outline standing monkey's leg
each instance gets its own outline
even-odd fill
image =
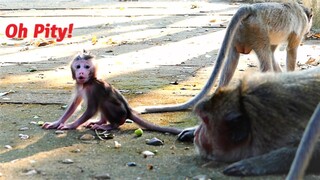
[[[260,41],[255,44],[253,44],[253,49],[256,54],[258,59],[260,63],[260,71],[263,72],[271,71],[273,68],[272,62],[273,57],[273,53],[269,38],[269,37],[264,35],[269,32],[264,29],[259,29],[258,31],[257,29],[255,33],[257,38],[258,36]]]
[[[188,109],[193,106],[207,94],[209,93],[222,68],[223,64],[226,66],[221,74],[221,78],[219,85],[226,85],[230,80],[233,73],[232,71],[238,62],[233,61],[227,58],[237,56],[234,52],[229,55],[232,48],[236,47],[238,53],[248,54],[251,50],[255,51],[260,62],[260,72],[272,71],[281,72],[279,64],[275,61],[273,53],[276,48],[276,44],[289,43],[288,52],[287,69],[292,70],[294,69],[297,47],[303,37],[310,29],[312,22],[312,12],[306,8],[297,3],[289,3],[260,3],[248,6],[244,6],[239,9],[232,18],[227,28],[226,34],[221,46],[214,69],[213,70],[205,85],[198,94],[185,103],[170,105],[150,106],[140,107],[138,111],[142,113],[164,112],[177,111]],[[296,37],[292,36],[293,33]]]
[[[297,50],[300,43],[300,39],[296,36],[298,35],[291,35],[289,38],[287,49],[287,54],[286,65],[287,71],[294,71],[296,62],[297,54]]]
[[[282,70],[278,62],[275,60],[274,53],[278,45],[271,45],[272,57],[272,61],[273,71],[278,72],[282,72]]]
[[[260,64],[260,71],[263,72],[271,71],[273,69],[272,62],[272,57],[270,48],[263,48],[265,49],[255,50],[255,51],[258,57]]]

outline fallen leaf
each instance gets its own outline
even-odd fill
[[[313,36],[317,38],[320,38],[320,33],[315,33]]]
[[[209,23],[214,23],[218,20],[215,19],[213,19],[209,21],[211,22]]]
[[[94,34],[93,36],[91,40],[93,46],[94,45],[98,42],[98,40],[97,38]]]

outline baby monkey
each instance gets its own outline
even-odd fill
[[[92,61],[94,57],[84,51],[84,53],[80,54],[72,61],[71,66],[72,77],[76,81],[75,96],[73,100],[61,118],[56,121],[50,123],[46,122],[43,126],[44,129],[60,129],[64,130],[71,129],[75,129],[93,117],[96,113],[100,112],[102,118],[98,121],[85,124],[86,127],[90,127],[91,129],[104,130],[109,130],[116,129],[123,124],[124,124],[126,119],[131,119],[139,125],[149,130],[172,133],[173,134],[178,134],[182,131],[175,128],[158,126],[144,120],[135,114],[128,104],[126,100],[117,89],[113,88],[109,83],[96,79],[96,68]],[[84,113],[75,121],[69,124],[66,124],[67,119],[73,114],[82,101],[85,100],[87,107]]]

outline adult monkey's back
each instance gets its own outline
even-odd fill
[[[223,68],[220,79],[219,86],[224,86],[228,84],[234,73],[238,63],[240,54],[248,54],[252,50],[254,50],[260,62],[260,70],[263,72],[270,71],[281,72],[281,68],[274,58],[274,52],[279,44],[287,42],[287,55],[286,66],[288,71],[293,71],[295,67],[298,46],[303,38],[310,30],[312,22],[312,12],[298,3],[260,3],[241,7],[232,18],[229,24],[213,70],[207,82],[200,92],[197,95],[186,102],[181,104],[138,107],[137,110],[143,113],[162,112],[185,110],[193,106],[209,92],[217,78],[218,74],[221,70]]]

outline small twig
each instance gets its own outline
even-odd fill
[[[97,137],[101,140],[106,140],[102,138],[99,134],[97,130],[95,128],[95,133]]]

